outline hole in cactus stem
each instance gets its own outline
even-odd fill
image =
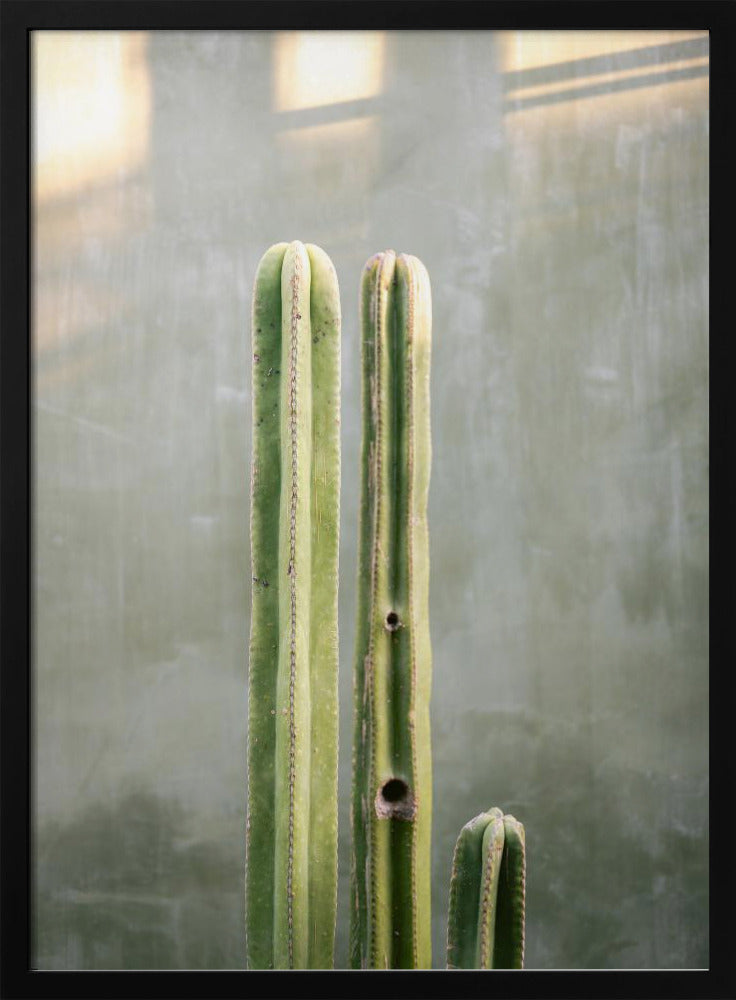
[[[394,818],[406,820],[413,820],[416,811],[414,799],[408,784],[400,778],[391,778],[381,786],[376,797],[375,804],[376,812],[379,818]]]
[[[390,779],[382,788],[382,795],[385,801],[390,803],[394,803],[399,801],[405,797],[408,791],[408,785],[399,779]]]
[[[396,631],[401,625],[399,617],[396,612],[391,611],[386,615],[385,626],[388,631]]]

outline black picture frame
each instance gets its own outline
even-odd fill
[[[726,998],[736,996],[736,977],[732,955],[734,870],[728,810],[735,786],[728,682],[735,659],[733,618],[736,600],[734,579],[733,484],[734,431],[730,366],[732,334],[727,295],[732,264],[733,168],[728,141],[734,126],[734,5],[728,2],[577,2],[454,0],[351,0],[249,0],[149,0],[75,0],[5,0],[0,6],[2,133],[2,342],[0,356],[0,389],[2,664],[0,699],[2,754],[0,943],[2,947],[0,993],[4,997],[193,997],[294,996],[305,990],[324,996],[362,995],[471,996],[599,998]],[[37,29],[129,29],[429,29],[696,28],[711,31],[711,468],[710,491],[711,527],[711,968],[701,971],[533,971],[487,974],[472,972],[234,972],[39,972],[30,969],[30,885],[32,845],[30,771],[32,748],[30,713],[32,686],[31,517],[32,488],[30,342],[31,262],[29,185],[30,33]]]

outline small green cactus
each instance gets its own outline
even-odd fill
[[[352,814],[353,848],[351,877],[350,958],[352,968],[427,968],[431,967],[430,910],[431,762],[429,715],[431,656],[428,616],[429,557],[426,512],[431,457],[429,398],[431,318],[430,284],[426,269],[417,258],[388,251],[374,255],[365,266],[361,286],[363,436],[362,440],[357,625],[354,683],[355,711]]]
[[[329,257],[317,246],[296,242],[271,246],[258,265],[253,298],[253,438],[251,532],[253,594],[250,644],[246,901],[246,953],[249,968],[333,968],[337,878],[337,583],[340,461],[339,436],[340,306],[336,275]]]
[[[448,917],[447,968],[452,969],[522,969],[524,956],[525,904],[525,835],[523,826],[512,816],[502,814],[501,810],[493,808],[476,817],[463,827],[457,840],[453,860]]]

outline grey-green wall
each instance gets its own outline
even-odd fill
[[[434,964],[442,968],[450,859],[460,825],[495,804],[525,823],[528,847],[527,968],[707,967],[708,451],[707,447],[708,97],[705,39],[656,38],[637,55],[623,36],[601,63],[553,59],[551,71],[508,69],[525,40],[477,32],[387,33],[378,93],[345,109],[274,113],[271,83],[276,39],[271,33],[153,33],[144,42],[142,64],[151,108],[141,162],[36,204],[34,444],[34,965],[39,968],[242,968],[247,646],[249,629],[250,293],[256,263],[270,243],[296,238],[321,244],[336,264],[343,304],[342,394],[340,886],[336,965],[346,965],[352,653],[354,630],[360,412],[357,298],[360,269],[370,253],[390,247],[420,256],[432,278],[434,313],[430,519],[434,785],[433,896]],[[535,85],[515,105],[511,90]]]

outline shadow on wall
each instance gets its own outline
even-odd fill
[[[186,836],[186,810],[180,803],[138,791],[121,799],[117,805],[94,805],[68,826],[50,822],[42,832],[45,858],[39,865],[37,893],[35,967],[46,969],[203,969],[244,968],[243,856],[241,843],[190,840]]]
[[[649,800],[654,816],[673,794],[670,778],[615,767],[601,768],[592,783],[574,733],[550,732],[535,735],[545,746],[544,780],[519,782],[513,764],[537,724],[529,717],[476,712],[463,721],[479,750],[469,780],[447,786],[436,819],[436,855],[444,860],[445,879],[435,885],[434,913],[444,930],[452,850],[467,799],[487,809],[490,797],[525,822],[529,850],[527,968],[573,967],[565,956],[575,956],[575,968],[706,967],[708,962],[708,897],[703,871],[707,864],[705,817],[688,826],[676,819],[658,835],[645,815],[621,816],[621,802]],[[94,805],[71,824],[49,823],[42,832],[45,849],[38,876],[35,955],[37,969],[205,969],[244,968],[243,928],[242,845],[237,842],[192,841],[186,837],[186,811],[180,803],[137,791],[114,805]],[[453,738],[444,730],[436,736],[436,753],[452,767]],[[506,753],[491,764],[482,751],[490,733]],[[576,808],[582,784],[596,800],[595,811]],[[687,797],[701,794],[682,780],[675,793],[688,813]],[[445,963],[435,934],[435,967]],[[646,945],[651,939],[659,942],[656,955]],[[544,816],[543,829],[534,819]]]

